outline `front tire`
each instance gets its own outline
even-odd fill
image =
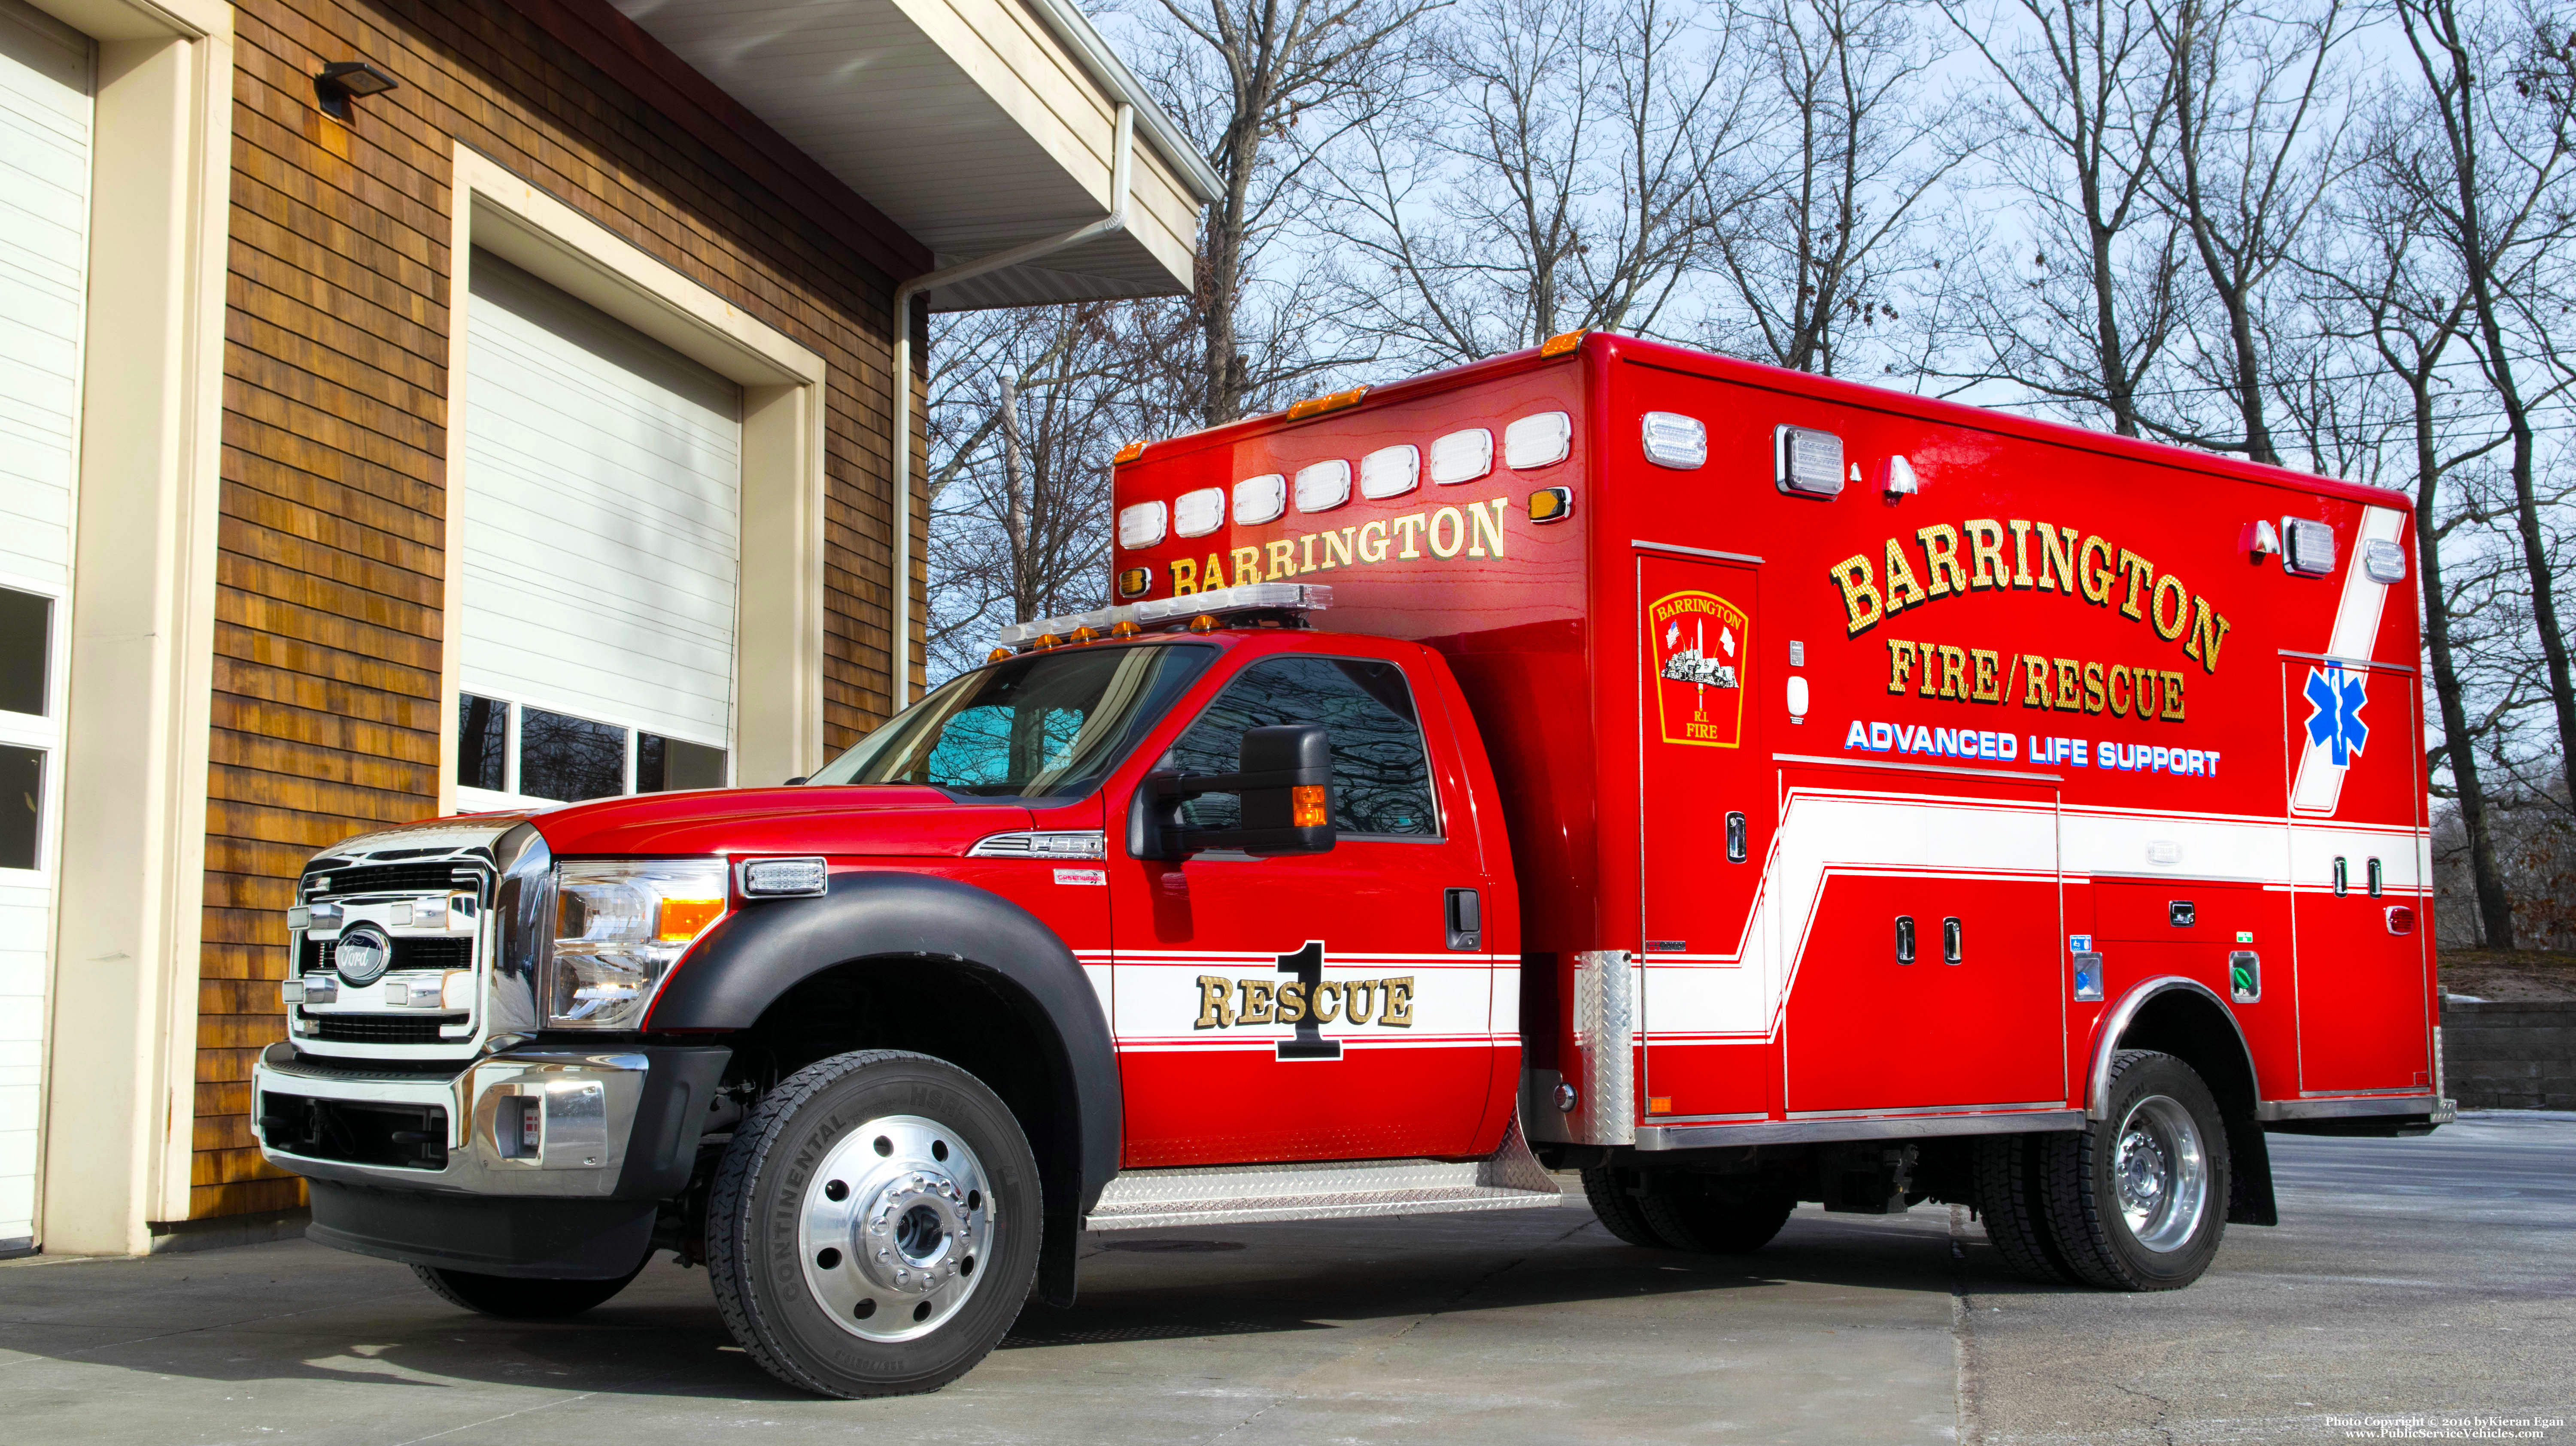
[[[850,1398],[935,1391],[976,1365],[1005,1336],[1029,1293],[1039,1255],[1040,1189],[1034,1156],[1012,1113],[990,1089],[958,1067],[920,1054],[863,1050],[819,1061],[782,1081],[737,1130],[718,1167],[708,1204],[707,1257],[720,1314],[744,1351],[782,1382],[816,1394]]]
[[[1669,1248],[1701,1254],[1747,1254],[1761,1249],[1777,1235],[1793,1212],[1797,1201],[1783,1193],[1718,1185],[1692,1177],[1667,1174],[1640,1200],[1645,1218]]]
[[[414,1264],[415,1273],[431,1291],[452,1304],[498,1319],[517,1320],[563,1319],[586,1312],[619,1294],[643,1268],[639,1261],[637,1269],[620,1278],[602,1280],[505,1277]]]
[[[2049,1236],[2072,1274],[2099,1288],[2132,1291],[2172,1290],[2189,1285],[2207,1270],[2223,1238],[2232,1181],[2225,1122],[2205,1082],[2181,1059],[2155,1051],[2122,1050],[2113,1058],[2104,1120],[2077,1132],[2040,1136],[2038,1158]]]

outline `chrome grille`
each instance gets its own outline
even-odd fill
[[[441,1042],[440,1027],[465,1025],[470,1017],[463,1012],[406,1016],[368,1014],[298,1012],[310,1029],[301,1036],[330,1042],[397,1045],[435,1044]]]
[[[306,874],[303,890],[307,896],[342,896],[364,893],[436,893],[458,888],[477,889],[488,875],[484,868],[448,861],[429,863],[377,864],[340,867]]]
[[[465,969],[472,967],[474,941],[469,937],[398,937],[393,938],[393,952],[388,971]],[[304,942],[299,972],[308,973],[333,969],[337,939],[308,939]]]

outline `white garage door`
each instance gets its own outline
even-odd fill
[[[565,800],[728,783],[732,744],[741,444],[740,395],[737,385],[480,249],[471,255],[464,420],[462,653],[458,759],[460,799],[468,807],[514,799]]]
[[[16,0],[0,0],[0,1255],[22,1252],[32,1244],[43,1033],[52,927],[55,780],[59,777],[63,683],[60,655],[69,587],[91,167],[91,61],[88,40]]]

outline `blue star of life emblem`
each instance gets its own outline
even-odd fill
[[[2363,678],[2347,673],[2340,663],[2331,663],[2311,668],[2302,694],[2313,704],[2306,726],[2311,745],[2328,748],[2333,766],[2346,767],[2353,756],[2363,753],[2369,729],[2358,717],[2366,702]]]

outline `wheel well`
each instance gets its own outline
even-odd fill
[[[2147,1001],[2125,1029],[2114,1047],[2154,1050],[2174,1056],[2190,1066],[2207,1085],[2225,1117],[2232,1121],[2254,1118],[2258,1091],[2238,1028],[2217,1004],[2193,990],[2168,989]]]
[[[728,1079],[764,1090],[816,1060],[858,1049],[899,1049],[932,1056],[962,1068],[992,1089],[1010,1109],[1030,1142],[1049,1201],[1067,1198],[1080,1180],[1080,1127],[1075,1080],[1063,1044],[1035,1000],[999,973],[962,959],[912,956],[880,956],[846,962],[803,979],[772,1002],[752,1027],[736,1035]]]

